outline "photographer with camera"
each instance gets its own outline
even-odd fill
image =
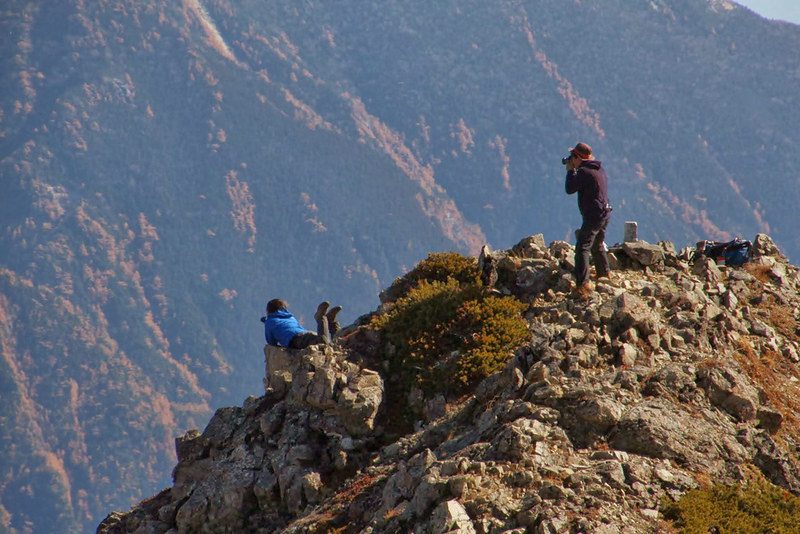
[[[590,253],[593,260],[598,278],[610,276],[610,268],[604,243],[606,229],[610,219],[611,207],[608,200],[607,177],[600,161],[593,159],[591,147],[585,143],[579,142],[562,161],[567,170],[565,188],[567,194],[578,194],[578,205],[583,221],[577,237],[574,274],[576,279],[576,287],[572,293],[579,298],[587,298],[593,289],[589,280],[589,263]]]

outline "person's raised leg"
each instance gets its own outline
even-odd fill
[[[332,339],[340,329],[340,324],[337,318],[338,313],[342,310],[342,306],[337,305],[332,308],[327,312],[326,317],[330,336]]]
[[[322,339],[325,344],[330,344],[331,337],[330,335],[327,314],[330,304],[329,302],[323,301],[319,305],[314,317],[317,323],[317,335]]]

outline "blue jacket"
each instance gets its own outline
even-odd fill
[[[265,337],[268,344],[278,346],[289,347],[290,342],[297,334],[306,332],[292,314],[285,309],[281,309],[268,315],[265,324]]]
[[[610,214],[607,186],[607,177],[599,160],[588,160],[583,162],[577,171],[568,171],[565,184],[566,194],[578,193],[578,206],[583,219],[596,222],[608,218]]]

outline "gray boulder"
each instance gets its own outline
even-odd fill
[[[643,401],[623,414],[609,441],[610,445],[617,449],[654,458],[662,458],[676,461],[681,465],[717,475],[723,474],[727,468],[726,463],[743,461],[746,457],[746,451],[735,439],[736,434],[735,427],[720,420],[710,420],[707,415],[701,412],[694,415],[686,409],[663,398],[655,398]]]

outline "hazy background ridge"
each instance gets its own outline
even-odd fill
[[[579,4],[548,0],[385,2],[375,6],[324,2],[118,1],[45,3],[10,0],[0,10],[0,179],[2,210],[0,248],[0,391],[4,404],[0,435],[6,453],[0,460],[0,524],[6,532],[91,532],[109,509],[124,508],[166,486],[175,461],[173,438],[188,428],[204,426],[213,410],[263,392],[262,311],[267,299],[282,296],[308,328],[320,299],[342,304],[345,323],[377,307],[379,291],[433,250],[475,254],[483,243],[506,249],[527,235],[543,233],[547,241],[570,240],[580,220],[574,198],[564,194],[561,156],[580,139],[592,145],[608,171],[614,212],[608,240],[619,241],[625,220],[637,220],[642,239],[673,241],[679,248],[697,241],[769,233],[792,260],[800,256],[800,237],[796,231],[800,176],[789,157],[799,142],[800,27],[766,20],[730,2],[718,0],[584,0]]]

